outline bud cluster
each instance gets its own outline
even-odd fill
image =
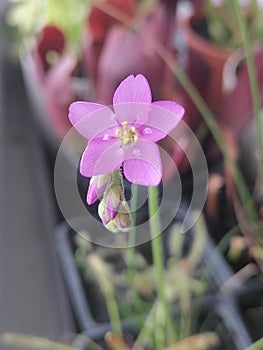
[[[120,169],[111,174],[100,175],[92,177],[90,183],[87,195],[87,203],[92,204],[101,197],[103,197],[99,205],[98,209],[98,213],[101,219],[104,226],[109,230],[113,232],[123,231],[125,232],[130,230],[132,222],[129,205],[125,199],[124,192],[123,184],[121,180],[121,176]]]

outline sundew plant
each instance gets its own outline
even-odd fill
[[[176,127],[183,115],[183,108],[175,102],[167,101],[152,102],[148,83],[142,75],[127,77],[116,90],[113,99],[113,108],[85,102],[76,102],[71,105],[69,115],[71,123],[88,141],[87,147],[82,155],[80,167],[81,174],[88,177],[92,177],[87,196],[87,203],[91,204],[100,198],[99,215],[104,226],[113,232],[122,231],[127,231],[133,226],[129,208],[125,198],[122,178],[123,174],[131,183],[149,186],[149,214],[150,228],[152,235],[152,248],[155,268],[157,287],[157,296],[161,306],[161,317],[157,320],[156,333],[156,349],[163,349],[166,345],[167,329],[170,329],[171,322],[163,280],[163,274],[164,266],[159,219],[158,215],[154,215],[158,210],[158,195],[156,186],[160,183],[162,176],[162,166],[155,142],[160,140]],[[155,49],[186,90],[196,105],[219,147],[230,169],[247,218],[257,244],[262,248],[262,236],[256,211],[241,173],[225,145],[220,128],[213,115],[182,69],[175,64],[174,59],[167,49],[155,42]],[[252,53],[251,43],[249,39],[246,21],[238,0],[231,0],[240,30],[240,34],[244,47],[248,66],[253,102],[255,121],[257,127],[260,164],[263,164],[262,130],[259,115],[259,102],[258,87]]]
[[[153,102],[150,88],[146,79],[141,73],[136,76],[130,75],[120,83],[114,94],[112,108],[95,103],[80,101],[74,102],[69,109],[69,118],[74,127],[88,140],[87,146],[83,153],[80,164],[81,175],[92,177],[87,194],[87,203],[91,204],[101,197],[98,212],[104,226],[112,232],[129,231],[134,225],[128,204],[125,199],[123,183],[123,174],[130,183],[149,187],[149,204],[150,228],[152,235],[152,248],[154,261],[156,268],[157,293],[163,310],[163,315],[157,324],[156,339],[159,350],[166,344],[166,338],[164,330],[171,323],[166,296],[164,288],[163,258],[158,211],[158,191],[157,187],[160,183],[162,178],[162,164],[158,146],[154,143],[162,139],[177,126],[184,114],[184,108],[176,102],[168,101],[159,101]],[[116,332],[121,333],[120,326]]]
[[[69,118],[74,128],[86,139],[87,144],[80,161],[80,173],[84,176],[90,178],[86,199],[88,206],[100,200],[98,212],[102,225],[112,233],[135,234],[136,224],[133,207],[131,208],[125,195],[124,179],[128,180],[135,189],[137,185],[147,186],[148,192],[149,229],[151,233],[151,241],[156,287],[156,302],[153,307],[154,311],[154,350],[177,349],[171,342],[173,329],[164,280],[164,259],[160,221],[158,213],[158,187],[162,180],[163,174],[162,163],[159,149],[156,143],[164,138],[179,125],[184,115],[184,107],[174,101],[152,101],[152,95],[147,79],[141,74],[128,76],[119,84],[113,96],[112,106],[105,106],[98,103],[83,101],[72,102],[69,109]],[[253,241],[256,245],[258,259],[262,261],[262,230],[256,210],[239,168],[226,147],[222,133],[216,120],[196,89],[181,68],[177,66],[173,55],[159,43],[154,43],[155,50],[191,97],[214,138],[232,174],[238,195],[242,203]],[[12,15],[15,23],[21,21],[25,14],[31,17],[31,23],[25,23],[25,32],[29,33],[39,27],[41,23],[35,22],[35,12],[43,11],[45,21],[58,24],[63,30],[68,31],[67,24],[74,29],[67,36],[78,47],[78,31],[82,24],[84,11],[80,10],[87,4],[84,0],[73,1],[71,0],[63,1],[63,9],[59,8],[61,1],[45,1],[21,0]],[[258,155],[262,176],[263,158],[262,124],[260,120],[260,102],[258,85],[246,20],[238,0],[228,0],[233,10],[231,14],[237,21],[239,28],[239,35],[243,44],[248,67],[253,103],[258,145]],[[113,349],[129,349],[128,345],[123,343],[121,326],[118,314],[114,309],[116,302],[110,301],[109,309],[113,310],[110,315],[114,335],[110,340]],[[178,344],[178,349],[202,348],[203,338],[192,338],[190,344]],[[248,349],[251,350],[262,349],[262,339]],[[15,338],[16,344],[23,342],[30,349],[26,338]],[[131,257],[130,262],[134,259],[134,250],[130,247]],[[54,349],[60,345],[51,343]],[[10,336],[4,340],[12,342]],[[153,317],[150,310],[149,318]],[[38,344],[41,340],[35,339]]]

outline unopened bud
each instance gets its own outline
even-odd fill
[[[103,200],[106,213],[110,220],[113,220],[117,214],[122,203],[124,199],[123,196],[123,192],[121,188],[118,184],[113,184],[107,191],[104,196]]]
[[[117,214],[113,220],[109,221],[105,227],[111,231],[116,233],[117,232],[121,231],[126,232],[130,230],[132,225],[132,221],[131,217],[130,210],[128,203],[124,200],[121,205]]]
[[[106,207],[105,203],[104,198],[103,198],[98,207],[98,212],[99,216],[101,219],[103,224],[106,225],[107,225],[107,224],[110,220],[110,218],[107,209],[106,211]]]
[[[86,199],[88,204],[90,205],[97,201],[104,193],[106,190],[109,184],[111,176],[111,174],[103,174],[101,175],[93,176],[90,181],[89,188],[88,187],[87,197]]]

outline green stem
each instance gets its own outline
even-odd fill
[[[154,261],[155,271],[157,295],[159,299],[162,312],[162,315],[155,321],[157,322],[155,336],[156,342],[156,350],[163,350],[165,343],[165,331],[169,321],[169,313],[168,304],[165,291],[164,278],[164,267],[163,254],[162,243],[161,230],[158,209],[158,187],[149,187],[149,196],[148,200],[149,212],[150,219],[149,219],[151,235],[152,243],[153,263]]]
[[[223,136],[221,131],[212,113],[208,107],[205,102],[201,97],[199,93],[182,69],[178,65],[174,73],[175,75],[182,85],[185,88],[200,112],[204,120],[212,134],[229,167],[237,187],[237,189],[244,207],[246,213],[250,222],[251,228],[254,233],[256,238],[258,242],[262,245],[263,243],[261,232],[259,227],[257,223],[257,215],[246,184],[242,175],[235,161],[228,151],[227,147],[223,141]]]
[[[122,183],[122,175],[120,171],[121,170],[118,170],[114,171],[111,175],[111,184],[119,184],[121,181],[122,188],[124,188],[123,184]]]
[[[109,317],[113,332],[118,333],[116,334],[122,335],[122,328],[121,323],[118,306],[115,296],[115,292],[113,284],[112,285],[112,280],[109,276],[107,269],[107,267],[104,262],[100,257],[95,254],[90,254],[87,259],[87,263],[98,283],[101,291],[104,297]]]
[[[132,183],[131,188],[131,194],[132,192],[131,202],[130,209],[131,207],[132,227],[129,233],[129,239],[128,260],[128,270],[129,268],[128,274],[131,285],[134,286],[133,282],[136,270],[135,267],[135,254],[136,234],[136,211],[137,207],[138,189],[138,185]]]
[[[261,168],[263,171],[263,147],[262,128],[262,124],[260,118],[260,100],[258,80],[257,80],[255,63],[253,57],[252,49],[251,45],[251,41],[249,37],[249,33],[245,17],[238,0],[232,0],[235,10],[239,25],[243,43],[247,64],[249,77],[252,96],[253,109],[256,127],[258,147],[259,149],[259,153]]]
[[[253,233],[256,240],[259,245],[263,246],[263,242],[262,233],[260,227],[258,223],[258,218],[253,202],[242,174],[235,161],[231,155],[228,151],[226,145],[222,142],[223,136],[221,131],[212,113],[202,98],[197,90],[182,69],[178,65],[174,71],[175,75],[182,85],[186,90],[201,114],[205,122],[212,134],[229,167],[230,170],[233,177],[244,208],[246,214],[250,224],[251,232]],[[169,60],[165,57],[165,61],[171,69],[174,65],[169,64]]]
[[[246,214],[250,223],[252,231],[254,233],[255,237],[259,244],[263,245],[260,228],[257,222],[257,215],[252,201],[251,201],[247,186],[240,171],[232,157],[229,153],[223,141],[223,136],[216,121],[214,119],[213,115],[198,91],[182,69],[174,62],[174,57],[167,48],[158,41],[153,40],[152,44],[156,52],[163,60],[167,66],[181,84],[184,89],[186,90],[196,106],[213,136],[227,163],[230,169],[236,184]],[[135,26],[123,12],[117,12],[110,6],[103,6],[96,4],[97,7],[112,17],[117,19],[128,27],[136,30]],[[257,129],[258,135],[262,129],[259,126]],[[260,146],[260,152],[262,152],[263,148]],[[141,38],[145,38],[143,33]],[[259,139],[261,139],[261,135],[259,135]],[[256,120],[259,120],[258,116]]]

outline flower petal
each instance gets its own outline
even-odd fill
[[[87,147],[84,151],[81,159],[80,166],[80,173],[84,176],[90,177],[93,176],[110,173],[114,171],[120,167],[124,159],[124,153],[120,147],[120,142],[115,139],[106,140],[106,141],[101,138],[94,138],[88,143]]]
[[[152,103],[152,107],[149,113],[148,119],[146,123],[138,130],[142,138],[154,141],[157,141],[163,138],[171,131],[176,127],[182,118],[184,113],[184,108],[180,105],[175,102],[169,101],[158,101]]]
[[[162,139],[166,136],[167,136],[167,133],[150,125],[148,125],[148,121],[147,123],[136,128],[139,138],[150,141],[155,142]]]
[[[100,104],[90,102],[78,101],[71,104],[69,108],[69,118],[72,124],[85,138],[90,139],[99,134],[102,133],[108,129],[118,125],[116,121],[116,118],[112,110],[108,107]]]
[[[113,104],[125,103],[134,102],[144,103],[148,104],[152,102],[152,97],[150,88],[147,80],[142,74],[138,74],[135,78],[133,74],[129,76],[124,80],[123,80],[117,88],[114,94],[113,100]]]
[[[92,177],[90,180],[86,198],[87,204],[91,205],[92,204],[98,200],[104,193],[110,181],[110,174],[103,174],[101,175]]]
[[[155,186],[159,184],[161,180],[162,176],[162,166],[159,149],[157,145],[152,142],[145,140],[140,140],[133,146],[129,147],[125,153],[124,168],[124,175],[130,182],[146,186]]]
[[[119,123],[126,122],[130,123],[131,125],[136,127],[138,125],[140,126],[146,122],[148,118],[148,114],[151,108],[151,104],[138,103],[132,102],[134,103],[125,103],[117,105],[114,105],[114,110],[116,114]]]
[[[133,122],[141,118],[143,118],[143,114],[148,110],[151,103],[152,99],[151,91],[147,79],[142,75],[140,74],[135,77],[132,75],[128,76],[117,88],[114,94],[113,100],[113,104],[114,110],[120,122],[125,121],[129,122]]]

